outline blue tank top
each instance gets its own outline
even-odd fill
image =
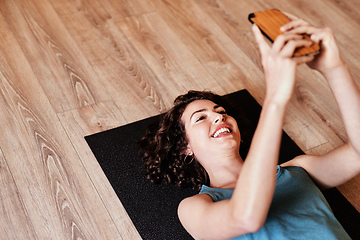
[[[258,231],[240,236],[232,239],[240,240],[247,239],[277,239],[275,240],[302,239],[310,240],[317,239],[324,240],[347,239],[351,239],[332,213],[331,209],[325,198],[305,170],[299,167],[282,167],[278,166],[275,192],[270,209],[264,226]],[[233,189],[225,189],[211,188],[203,185],[199,194],[204,193],[212,197],[214,202],[220,201],[226,199],[230,199],[233,193]]]

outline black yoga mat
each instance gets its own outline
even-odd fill
[[[159,121],[161,115],[146,119],[110,130],[85,137],[87,142],[133,222],[143,239],[147,240],[178,239],[184,240],[188,239],[192,239],[181,225],[177,217],[177,207],[179,203],[183,198],[196,194],[197,192],[191,189],[180,189],[176,187],[163,184],[152,184],[144,177],[141,163],[141,159],[138,154],[138,141],[144,134],[148,126]],[[245,156],[253,133],[256,127],[261,108],[260,106],[245,89],[225,96],[228,100],[232,102],[238,114],[234,116],[238,121],[244,142],[240,151],[243,157]],[[331,189],[324,193],[333,209],[335,215],[353,239],[360,239],[360,215],[352,205],[339,193],[337,189]],[[291,159],[298,155],[303,153],[291,139],[284,132],[283,136],[279,164]]]

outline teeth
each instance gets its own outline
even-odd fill
[[[222,128],[215,132],[216,133],[212,136],[216,138],[217,137],[222,133],[224,132],[228,132],[229,134],[230,130],[230,129],[224,127]]]

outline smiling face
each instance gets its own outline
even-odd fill
[[[181,119],[184,124],[186,134],[188,141],[188,145],[187,154],[191,154],[194,153],[198,161],[203,165],[203,161],[215,157],[228,156],[232,154],[238,154],[240,143],[240,133],[236,122],[234,118],[227,115],[224,108],[209,100],[197,100],[190,103],[186,108]]]

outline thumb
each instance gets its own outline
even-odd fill
[[[270,47],[268,43],[265,38],[261,32],[259,28],[256,24],[253,24],[252,29],[254,35],[257,43],[259,47],[259,49],[262,55],[269,51]]]

